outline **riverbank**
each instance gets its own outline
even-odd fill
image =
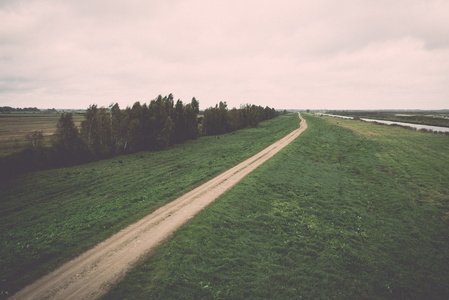
[[[322,116],[326,116],[345,119],[352,120],[358,119],[362,121],[387,125],[396,125],[400,126],[413,128],[417,130],[423,130],[435,132],[449,133],[449,127],[438,126],[422,124],[411,123],[395,121],[377,119],[365,118],[361,118],[350,116],[330,114],[318,113],[315,115]]]

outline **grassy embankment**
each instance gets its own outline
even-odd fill
[[[310,127],[290,145],[244,179],[234,188],[215,202],[180,230],[112,291],[105,299],[261,299],[446,299],[449,294],[449,137],[354,121],[306,116]]]
[[[12,114],[0,114],[0,156],[6,156],[25,149],[27,145],[26,135],[34,131],[43,131],[45,146],[51,146],[51,136],[54,134],[60,115],[55,113],[50,114],[42,113],[14,113]],[[76,125],[79,125],[84,118],[83,114],[73,114],[74,121]]]
[[[30,173],[0,185],[1,192],[0,211],[0,298],[4,298],[69,258],[84,250],[115,232],[203,182],[261,150],[298,127],[299,118],[292,114],[261,123],[258,127],[237,131],[226,135],[205,137],[159,152],[144,152],[110,159],[80,166]]]

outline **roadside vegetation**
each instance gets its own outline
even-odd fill
[[[77,166],[29,173],[0,183],[1,196],[0,207],[0,287],[0,298],[5,298],[57,266],[87,249],[121,229],[188,191],[251,156],[298,127],[298,118],[296,114],[282,116],[260,123],[256,126],[217,136],[205,136],[181,144],[170,146],[167,150],[150,152],[144,151],[133,154],[116,156],[112,158]]]
[[[296,140],[213,203],[156,250],[108,294],[105,299],[340,299],[447,299],[449,292],[449,137],[348,120],[306,116],[309,128]]]

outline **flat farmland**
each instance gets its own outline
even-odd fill
[[[42,131],[45,139],[45,144],[50,144],[51,137],[56,130],[56,127],[61,114],[52,113],[52,114],[39,113],[39,114],[24,113],[22,114],[0,114],[0,156],[4,156],[23,150],[26,146],[27,142],[26,135],[34,131]],[[83,114],[73,114],[75,125],[79,126],[79,125],[83,119]]]

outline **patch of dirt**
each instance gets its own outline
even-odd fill
[[[299,136],[307,128],[307,124],[300,114],[301,126],[280,140],[243,162],[159,209],[135,223],[122,230],[78,257],[66,263],[51,273],[47,275],[15,294],[11,299],[95,299],[102,296],[128,272],[139,259],[159,244],[199,212],[232,187],[248,174],[266,161]]]

